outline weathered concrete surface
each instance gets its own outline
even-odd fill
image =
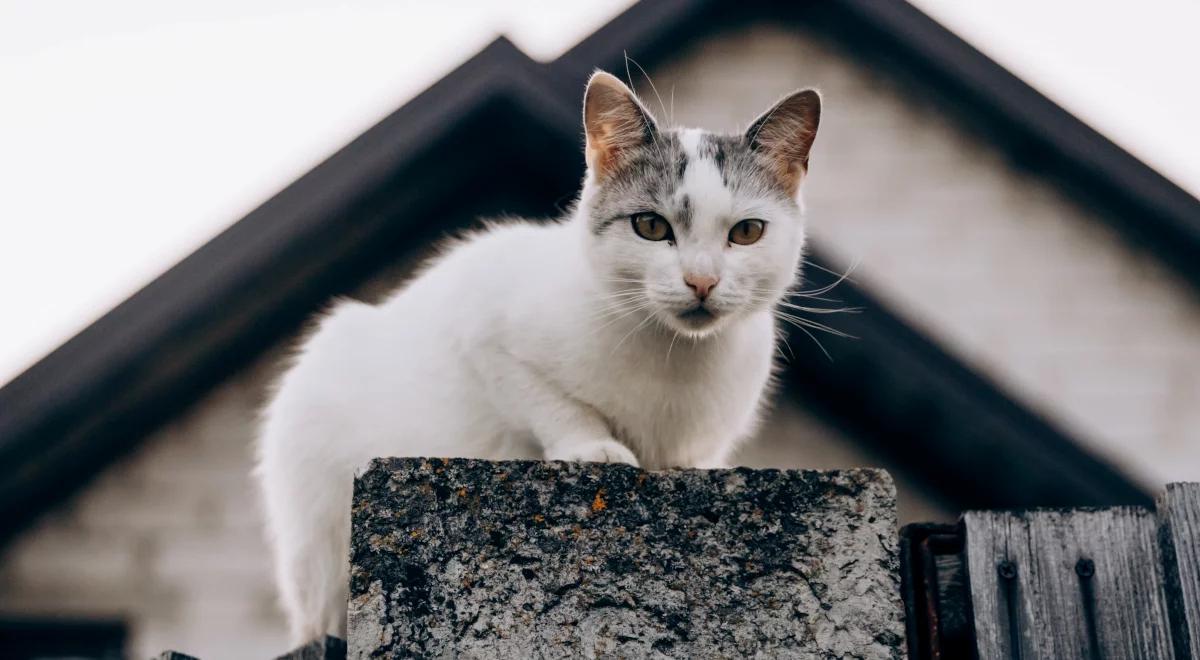
[[[351,658],[407,656],[478,658],[815,657],[900,658],[903,644],[893,484],[883,470],[856,470],[832,472],[749,470],[647,472],[621,465],[421,459],[378,459],[355,482],[348,650]]]

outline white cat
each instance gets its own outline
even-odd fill
[[[820,97],[811,89],[788,95],[739,135],[715,135],[692,129],[662,129],[628,88],[609,73],[597,72],[588,83],[584,101],[587,173],[576,208],[562,222],[493,225],[454,245],[402,290],[377,307],[349,301],[336,306],[306,343],[264,414],[258,466],[282,599],[296,644],[327,634],[345,634],[350,503],[353,471],[378,455],[622,462],[647,468],[724,466],[739,442],[754,432],[771,379],[776,338],[773,309],[797,276],[805,237],[798,196],[820,115]]]

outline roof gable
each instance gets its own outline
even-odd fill
[[[651,67],[680,43],[731,21],[764,17],[815,24],[887,67],[937,84],[984,133],[1001,138],[1008,152],[1112,209],[1115,224],[1138,218],[1137,235],[1200,283],[1196,264],[1180,258],[1198,244],[1198,202],[1099,136],[906,4],[858,2],[742,6],[697,0],[638,4],[550,65],[535,63],[502,38],[159,278],[0,391],[0,495],[6,533],[58,499],[161,423],[294,328],[330,296],[345,293],[385,264],[480,214],[505,211],[544,214],[574,193],[582,170],[577,106],[584,80],[594,67],[623,69],[625,44],[639,44],[638,60]],[[799,340],[787,379],[794,391],[963,506],[1075,505],[1149,501],[1144,491],[916,331],[861,287],[844,285],[842,298],[871,312],[846,319],[840,326],[860,340],[838,344],[832,365],[814,346]],[[982,456],[988,457],[987,470],[976,469]]]

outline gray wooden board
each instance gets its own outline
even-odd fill
[[[978,655],[982,659],[1129,659],[1146,660],[1173,658],[1156,516],[1148,510],[1133,506],[1100,510],[1008,512],[969,512],[964,515],[968,568]],[[1081,558],[1094,562],[1094,575],[1082,578],[1076,567]],[[1001,578],[998,566],[1004,561],[1012,562],[1016,572],[1012,579]],[[1016,623],[1016,631],[1010,629],[1010,611]]]
[[[1182,653],[1190,651],[1194,658],[1200,651],[1200,483],[1169,484],[1158,500],[1158,516],[1163,529],[1163,538],[1167,567],[1182,616],[1176,622],[1180,627],[1179,634]]]

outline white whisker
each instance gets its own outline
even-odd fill
[[[654,320],[654,315],[650,314],[627,333],[622,338],[613,348],[609,355],[615,355],[617,350],[628,338],[638,331],[650,321]]]
[[[679,336],[679,333],[672,331],[672,338],[669,344],[666,354],[665,364],[669,364],[670,358],[671,353],[674,345]]]

